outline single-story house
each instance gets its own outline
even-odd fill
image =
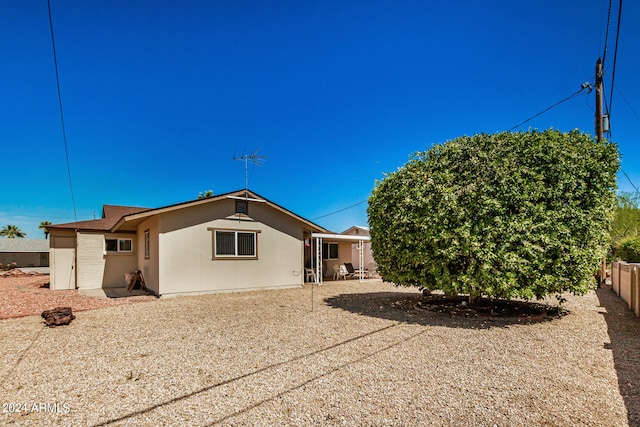
[[[49,241],[44,239],[10,238],[0,238],[0,263],[5,266],[14,262],[17,268],[28,267],[49,267]]]
[[[302,286],[305,278],[305,262],[311,259],[311,248],[304,243],[312,240],[312,233],[329,233],[324,228],[251,191],[242,190],[155,209],[105,205],[100,219],[47,226],[50,235],[51,289],[90,289],[121,288],[125,286],[124,274],[137,270],[141,271],[148,289],[160,296],[280,288]]]

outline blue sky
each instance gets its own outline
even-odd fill
[[[268,158],[262,166],[251,167],[249,188],[311,220],[366,200],[377,179],[405,164],[411,153],[459,136],[504,131],[580,89],[582,82],[593,82],[595,62],[603,53],[608,1],[464,1],[436,2],[414,1],[135,1],[51,0],[71,172],[78,221],[100,216],[103,204],[157,207],[193,199],[209,188],[216,194],[244,188],[244,165],[232,157],[257,150]],[[56,223],[74,221],[61,127],[46,0],[1,1],[0,6],[0,94],[0,136],[5,155],[1,171],[0,225],[17,224],[33,239],[44,235],[36,228],[42,219]],[[624,2],[611,115],[612,140],[619,144],[623,167],[635,185],[640,185],[636,131],[640,126],[640,86],[635,82],[640,63],[640,4]],[[520,130],[556,128],[565,131],[577,128],[593,134],[595,94],[582,94],[523,125]],[[335,232],[366,223],[366,202],[315,221]],[[612,72],[617,4],[613,14],[605,71],[605,92],[608,103]],[[620,174],[619,188],[630,192],[633,186]]]

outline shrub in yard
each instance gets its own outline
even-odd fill
[[[620,241],[617,248],[617,252],[622,260],[631,263],[636,263],[640,262],[640,237],[628,237]]]
[[[382,278],[400,285],[443,290],[449,294],[469,294],[471,302],[483,295],[501,298],[538,298],[567,291],[582,294],[594,284],[594,273],[606,251],[609,241],[609,228],[615,205],[616,174],[619,166],[617,145],[607,142],[596,142],[588,135],[575,130],[569,133],[550,130],[542,132],[484,134],[456,139],[415,154],[406,165],[377,182],[369,200],[368,213],[373,252]]]

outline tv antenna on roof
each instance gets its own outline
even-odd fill
[[[258,154],[261,149],[257,149],[251,154],[244,154],[240,156],[236,156],[234,155],[233,159],[236,160],[244,161],[245,165],[245,196],[248,189],[248,163],[250,162],[254,165],[263,165],[267,156]]]

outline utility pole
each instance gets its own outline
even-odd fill
[[[601,58],[598,58],[596,63],[595,84],[596,101],[595,104],[595,131],[597,142],[601,142],[603,138],[603,115],[602,111],[603,97],[603,64]]]
[[[603,125],[603,64],[601,58],[597,59],[595,73],[595,92],[596,96],[595,109],[595,129],[596,139],[599,144],[602,141],[604,132]],[[606,270],[607,266],[606,255],[602,261],[600,275],[597,286],[600,287],[606,283]]]

